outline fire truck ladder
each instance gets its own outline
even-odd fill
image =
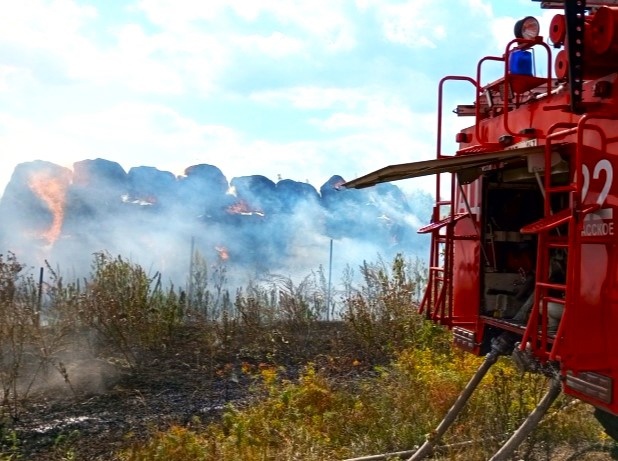
[[[548,130],[545,154],[544,187],[545,216],[540,220],[523,228],[522,233],[538,234],[537,269],[534,305],[520,345],[513,354],[516,361],[530,353],[543,363],[560,360],[560,347],[565,325],[569,316],[577,308],[580,282],[581,254],[581,225],[586,215],[600,208],[599,203],[583,205],[582,189],[584,185],[582,155],[584,150],[583,135],[584,130],[595,130],[601,141],[601,151],[606,151],[608,142],[616,142],[615,138],[608,140],[600,126],[588,123],[592,119],[616,120],[615,116],[596,114],[586,114],[575,124],[557,123]],[[536,426],[555,398],[559,395],[562,385],[559,370],[551,365],[543,370],[552,377],[550,388],[545,396],[529,417],[493,457],[489,461],[503,461],[509,459],[516,448]],[[551,163],[553,150],[552,141],[576,134],[576,141],[570,159],[570,183],[563,185],[552,185]],[[551,251],[568,250],[565,283],[560,283],[550,280]],[[554,336],[550,336],[548,321],[549,315],[549,306],[551,302],[562,305],[563,311]],[[568,193],[570,201],[569,207],[553,215],[551,208],[551,196],[558,193]],[[569,228],[566,236],[559,235],[558,228],[565,223]],[[548,294],[550,290],[563,293],[563,297]]]
[[[437,320],[440,312],[444,315],[447,295],[447,290],[450,280],[448,267],[451,260],[451,251],[444,251],[443,266],[441,263],[441,253],[447,242],[449,241],[448,234],[453,233],[448,224],[450,218],[440,219],[435,219],[440,213],[440,206],[447,203],[437,202],[434,207],[433,214],[432,223],[419,229],[417,232],[422,234],[431,233],[431,241],[427,287],[419,307],[419,313],[424,314],[427,319]],[[441,230],[446,226],[446,234]]]
[[[451,201],[438,201],[434,207],[432,223],[419,229],[417,233],[432,233],[429,265],[428,284],[419,307],[419,313],[424,314],[426,318],[444,325],[450,326],[452,319],[452,271],[454,240],[454,225],[460,219],[466,217],[468,213],[455,214],[451,212],[446,218],[438,219],[441,206],[451,206]]]
[[[454,241],[455,237],[454,228],[457,221],[469,215],[469,213],[454,213],[452,199],[455,195],[454,187],[451,182],[450,199],[441,200],[441,183],[442,175],[437,172],[436,177],[435,203],[430,224],[421,228],[417,232],[423,234],[431,233],[431,242],[429,264],[428,282],[418,312],[434,322],[451,327],[453,318],[452,309],[453,286],[452,281]],[[477,83],[474,79],[466,76],[446,76],[439,81],[438,97],[436,151],[436,159],[440,160],[449,157],[442,154],[442,122],[444,87],[447,82],[458,81],[472,84],[477,95],[479,91]],[[442,209],[449,209],[448,216],[442,217]]]
[[[544,217],[538,221],[522,228],[521,233],[536,234],[538,239],[537,252],[535,296],[531,313],[518,350],[530,352],[543,363],[559,359],[560,345],[566,319],[576,303],[576,291],[580,284],[581,250],[581,240],[580,223],[586,215],[601,207],[597,204],[582,205],[582,187],[584,182],[582,170],[583,130],[590,129],[597,131],[602,139],[602,149],[606,150],[606,138],[597,126],[587,123],[592,118],[608,118],[602,116],[584,115],[577,124],[567,123],[557,123],[548,130],[545,149],[545,163],[543,187],[544,203]],[[570,183],[561,185],[553,185],[551,166],[554,149],[551,142],[575,134],[577,138],[570,160]],[[551,280],[552,254],[564,252],[566,258],[565,279],[561,281]],[[570,206],[554,214],[552,208],[552,197],[561,193],[568,193]],[[550,325],[550,304],[561,306],[562,312],[561,318],[556,325]],[[560,226],[567,226],[566,236],[560,233]]]

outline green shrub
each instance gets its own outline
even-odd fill
[[[23,396],[26,368],[31,368],[29,353],[31,349],[31,338],[35,337],[38,330],[38,295],[36,284],[31,273],[27,272],[25,267],[18,262],[14,254],[10,253],[6,256],[0,255],[0,382],[1,390],[0,403],[2,412],[9,410],[12,416],[16,416],[19,410],[19,401]]]
[[[355,350],[364,360],[351,362],[345,374],[340,371],[333,376],[309,363],[296,382],[284,378],[277,365],[243,366],[243,373],[253,373],[259,385],[255,392],[262,397],[249,407],[241,409],[230,406],[221,421],[196,430],[173,428],[169,431],[158,433],[144,445],[137,444],[118,456],[122,460],[170,459],[231,460],[324,460],[406,450],[422,443],[445,414],[483,359],[450,347],[450,333],[421,319],[413,302],[414,284],[401,257],[397,257],[388,271],[383,264],[362,266],[365,286],[351,292],[346,302],[345,321],[352,334],[346,337],[348,350]],[[536,405],[547,387],[546,377],[519,373],[508,359],[502,359],[494,366],[444,439],[444,445],[437,450],[438,459],[475,461],[488,459]],[[520,449],[519,456],[529,460],[553,459],[558,452],[605,440],[586,406],[563,396],[556,403],[552,412]],[[239,292],[235,305],[242,320],[238,332],[249,326],[256,335],[271,312],[266,296],[243,297]],[[333,357],[327,357],[322,363],[330,363]]]
[[[99,252],[94,258],[90,279],[68,283],[51,267],[44,299],[31,274],[12,255],[0,256],[0,379],[3,417],[14,416],[35,380],[51,365],[71,387],[71,378],[61,360],[70,343],[94,330],[103,341],[94,342],[95,354],[122,354],[132,367],[140,367],[142,353],[175,347],[180,332],[197,331],[195,346],[208,351],[212,375],[232,376],[243,373],[255,382],[254,404],[243,409],[229,406],[221,421],[205,426],[198,424],[192,429],[174,426],[117,454],[117,459],[125,461],[158,460],[324,460],[403,450],[419,445],[434,428],[483,359],[451,348],[449,332],[421,319],[414,301],[418,296],[419,269],[398,255],[389,267],[382,262],[362,265],[363,285],[359,288],[348,287],[343,322],[323,324],[320,320],[326,307],[323,277],[314,275],[298,284],[281,277],[266,286],[255,284],[237,292],[233,303],[221,293],[213,298],[202,285],[189,303],[181,291],[162,287],[160,274],[150,278],[141,267],[122,258]],[[500,360],[486,377],[438,451],[439,458],[455,460],[483,460],[489,457],[538,402],[547,384],[544,376],[519,373],[508,360]],[[587,406],[562,396],[534,435],[524,444],[518,455],[524,459],[552,459],[558,450],[606,440]],[[68,459],[78,450],[77,434],[58,440],[57,452]],[[316,360],[305,367],[296,381],[288,377],[294,373],[280,368],[281,363],[296,365],[313,354]],[[2,442],[10,459],[18,459],[20,443],[7,431]],[[321,343],[316,339],[322,334],[332,336]],[[311,349],[326,343],[329,348]]]
[[[183,307],[180,296],[176,294],[173,287],[166,290],[162,289],[160,273],[150,279],[141,266],[125,260],[120,256],[113,258],[105,252],[95,254],[92,266],[92,274],[86,285],[80,310],[80,321],[86,326],[94,329],[111,345],[122,354],[131,367],[138,365],[139,352],[150,347],[163,345],[170,340],[175,327],[181,322],[183,315]]]
[[[420,265],[407,262],[400,253],[394,259],[389,269],[383,261],[373,264],[364,262],[361,268],[363,283],[360,288],[349,292],[349,297],[344,300],[343,318],[350,326],[366,357],[372,360],[387,361],[398,351],[415,344],[423,342],[436,346],[438,337],[445,337],[442,331],[429,325],[418,313],[418,306],[415,301],[417,284],[424,278],[418,273]]]
[[[296,383],[280,379],[278,368],[271,366],[261,367],[258,373],[266,397],[252,406],[241,410],[230,406],[220,422],[196,431],[173,428],[169,431],[158,433],[144,446],[137,445],[119,455],[120,460],[179,459],[189,453],[197,459],[210,460],[323,460],[405,450],[422,443],[448,409],[482,359],[464,353],[436,354],[430,350],[412,348],[402,352],[392,366],[379,369],[376,376],[347,382],[333,381],[309,365]],[[488,376],[466,410],[445,438],[446,447],[438,450],[444,460],[487,460],[535,405],[544,387],[544,377],[521,375],[506,361],[499,364]],[[552,459],[559,450],[601,440],[597,426],[581,405],[573,405],[569,399],[563,398],[534,435],[520,448],[524,459]],[[189,446],[181,446],[184,439]]]

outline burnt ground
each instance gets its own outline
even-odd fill
[[[366,356],[365,366],[351,366],[360,353],[339,326],[329,326],[298,337],[279,342],[270,337],[264,342],[247,346],[246,342],[233,348],[221,347],[213,352],[212,345],[190,334],[169,347],[147,352],[140,359],[139,369],[128,369],[118,356],[109,356],[105,359],[82,359],[66,367],[69,382],[64,382],[60,374],[51,369],[51,376],[56,378],[54,383],[43,388],[33,389],[26,400],[15,407],[5,408],[4,417],[0,421],[0,459],[39,461],[104,461],[113,460],[118,451],[135,443],[147,440],[154,431],[167,429],[172,425],[195,427],[219,420],[229,403],[239,407],[248,406],[262,395],[257,370],[265,364],[277,366],[288,379],[295,379],[305,363],[312,362],[331,376],[349,380],[361,375],[368,376],[372,360]],[[592,445],[575,452],[568,446],[555,460],[613,460],[605,446],[595,450]],[[253,368],[251,373],[242,372],[246,367]]]
[[[260,350],[250,350],[245,347],[204,358],[204,344],[196,343],[195,339],[183,340],[172,348],[149,353],[140,360],[142,367],[131,370],[120,365],[122,360],[82,360],[67,369],[68,383],[59,378],[55,385],[30,392],[26,401],[5,411],[0,433],[0,454],[7,455],[13,454],[15,459],[38,461],[64,460],[67,453],[73,452],[75,461],[85,459],[92,461],[113,459],[113,453],[138,441],[147,439],[150,434],[158,429],[164,430],[174,424],[189,426],[218,420],[228,404],[233,403],[236,407],[247,405],[260,395],[257,374],[242,372],[243,363],[256,370],[265,363],[283,367],[287,378],[295,378],[305,362],[319,360],[334,347],[328,335],[318,334],[314,341],[299,343],[294,341]],[[79,369],[88,373],[78,374]]]
[[[173,424],[187,425],[197,418],[203,422],[211,421],[219,416],[227,403],[233,402],[240,404],[251,395],[249,379],[245,378],[241,381],[229,378],[209,378],[201,369],[180,367],[175,364],[167,364],[157,369],[144,371],[123,378],[107,392],[95,395],[77,396],[70,398],[51,395],[35,397],[23,407],[15,420],[11,422],[10,429],[15,431],[16,446],[10,447],[10,437],[5,440],[4,453],[15,452],[30,460],[50,460],[60,456],[73,449],[80,459],[109,460],[113,452],[133,441],[144,438],[153,430],[166,428]]]

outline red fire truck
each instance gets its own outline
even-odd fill
[[[539,23],[532,15],[516,22],[514,38],[506,44],[503,55],[480,58],[474,76],[451,75],[440,79],[438,93],[437,150],[435,160],[389,166],[347,183],[347,188],[364,188],[383,182],[436,174],[436,200],[431,222],[418,232],[431,234],[429,281],[419,311],[429,319],[452,329],[455,345],[487,358],[436,432],[433,439],[411,459],[421,459],[447,427],[498,355],[511,355],[523,370],[545,373],[552,378],[550,388],[537,409],[494,459],[504,459],[533,427],[560,391],[594,405],[598,418],[613,438],[618,438],[618,224],[618,185],[614,180],[614,170],[618,171],[618,1],[569,0],[540,2],[543,8],[557,8],[546,41],[541,37]],[[453,82],[468,82],[475,96],[471,103],[454,108],[458,117],[470,117],[471,126],[455,134],[459,149],[452,155],[442,152],[443,89]],[[486,83],[484,76],[490,64],[504,69],[502,78]],[[450,198],[445,199],[440,193],[446,180],[450,181]]]

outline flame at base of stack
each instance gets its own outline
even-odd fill
[[[48,208],[52,216],[52,222],[49,228],[41,234],[41,237],[46,240],[49,245],[53,244],[58,238],[61,231],[64,218],[67,192],[70,180],[68,177],[61,177],[53,176],[44,171],[39,172],[34,172],[29,176],[28,185],[32,192],[39,197]]]
[[[229,214],[252,215],[256,215],[261,217],[265,217],[265,213],[261,210],[253,209],[243,200],[241,200],[229,206],[226,210]]]
[[[219,253],[218,254],[220,261],[224,262],[228,260],[229,260],[229,253],[226,247],[220,246],[215,246],[215,250]]]

